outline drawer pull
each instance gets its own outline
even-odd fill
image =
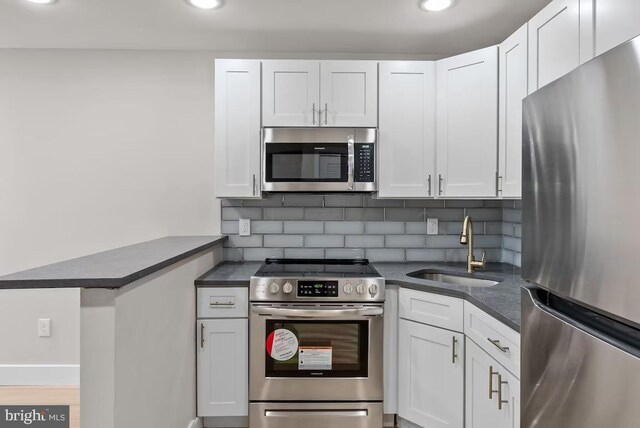
[[[501,352],[506,353],[509,351],[509,347],[507,346],[501,346],[500,342],[499,340],[495,340],[488,338],[486,339],[501,351]]]
[[[495,393],[499,393],[499,390],[494,390],[493,387],[493,377],[494,375],[498,375],[498,371],[493,371],[493,366],[490,366],[489,377],[489,399],[492,400],[494,392]]]
[[[210,303],[210,308],[233,308],[235,305],[236,304],[232,302],[226,303],[222,303],[222,302],[220,303]]]

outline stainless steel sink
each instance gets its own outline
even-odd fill
[[[451,284],[470,287],[492,287],[500,282],[489,279],[446,273],[434,270],[422,270],[415,272],[409,273],[408,276],[416,278]]]

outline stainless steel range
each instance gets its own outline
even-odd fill
[[[385,282],[367,260],[327,260],[267,259],[259,271],[251,278],[250,299],[250,428],[332,427],[337,428],[381,428],[383,423],[383,311]]]

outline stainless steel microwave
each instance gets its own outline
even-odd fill
[[[376,149],[377,129],[373,128],[263,128],[263,168],[262,189],[267,192],[373,192],[377,190],[376,171]]]

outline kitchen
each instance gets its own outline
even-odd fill
[[[188,4],[181,0],[94,3],[60,0],[49,4],[12,0],[0,4],[0,120],[2,217],[0,335],[10,346],[0,353],[0,406],[66,406],[73,427],[203,427],[378,426],[433,427],[634,426],[634,407],[628,400],[638,392],[638,310],[631,269],[637,233],[618,217],[633,219],[640,211],[636,200],[638,147],[629,144],[635,130],[636,51],[640,6],[635,1],[585,0],[457,2],[341,2],[327,5],[244,0]],[[614,395],[618,407],[605,404]]]

